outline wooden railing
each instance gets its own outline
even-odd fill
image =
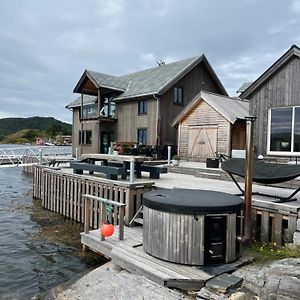
[[[136,183],[132,184],[127,182],[107,180],[107,179],[69,173],[66,173],[60,170],[55,170],[41,166],[33,166],[33,197],[42,200],[42,206],[45,208],[82,223],[84,223],[84,210],[83,195],[87,194],[117,202],[122,204],[126,204],[125,209],[125,225],[129,225],[129,223],[141,205],[142,201],[143,193],[152,190],[154,186],[153,182]],[[91,227],[95,229],[99,228],[99,215],[100,209],[98,201],[91,199],[91,206],[90,223]]]
[[[84,233],[89,233],[90,225],[91,227],[90,220],[90,215],[92,208],[91,201],[96,201],[100,203],[100,208],[99,221],[100,227],[106,220],[106,208],[107,204],[112,205],[113,207],[113,213],[110,213],[108,218],[109,222],[115,225],[119,224],[119,240],[124,240],[124,226],[125,204],[94,196],[85,194],[83,196],[83,200],[85,204],[84,230]],[[101,238],[102,242],[105,238],[100,231]]]

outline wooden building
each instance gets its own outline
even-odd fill
[[[153,68],[122,76],[113,76],[85,70],[74,90],[75,93],[81,93],[80,97],[66,107],[73,111],[73,155],[76,148],[82,153],[107,153],[111,142],[131,143],[155,146],[162,150],[165,145],[177,145],[177,129],[171,126],[172,121],[202,89],[220,94],[227,95],[226,91],[204,55],[168,64],[162,64]]]
[[[258,78],[243,91],[239,97],[249,99],[249,109],[251,115],[258,116],[255,123],[254,138],[257,155],[285,156],[287,157],[300,156],[300,48],[294,45],[285,53]]]
[[[207,158],[215,157],[215,153],[218,152],[223,154],[230,155],[232,149],[245,149],[245,118],[249,113],[248,102],[237,98],[233,98],[204,91],[200,91],[184,110],[173,121],[172,125],[178,127],[178,149],[180,157],[190,160],[204,161]]]

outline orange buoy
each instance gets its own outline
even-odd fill
[[[114,225],[112,224],[107,220],[104,224],[102,224],[100,231],[102,235],[102,236],[107,237],[109,237],[113,235],[114,231]]]

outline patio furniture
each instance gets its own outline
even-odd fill
[[[285,182],[294,179],[300,175],[300,165],[278,164],[267,163],[261,160],[253,160],[253,182],[264,184],[275,184]],[[242,195],[244,195],[244,191],[236,180],[233,175],[236,175],[245,178],[245,159],[239,158],[230,158],[222,162],[221,168],[228,173],[231,178],[241,192]],[[299,186],[290,196],[284,197],[276,195],[272,195],[258,192],[253,192],[253,194],[265,196],[274,198],[279,199],[275,202],[280,202],[293,201],[298,199],[293,197],[299,192],[300,188]]]

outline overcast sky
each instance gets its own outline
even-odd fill
[[[33,0],[1,0],[0,27],[0,118],[8,117],[51,116],[66,122],[71,122],[71,113],[64,106],[78,97],[72,91],[84,70],[88,69],[113,75],[120,75],[155,66],[157,60],[170,62],[204,53],[230,95],[236,95],[236,91],[243,82],[253,81],[294,43],[300,45],[300,0],[185,0],[53,0],[49,1]]]

